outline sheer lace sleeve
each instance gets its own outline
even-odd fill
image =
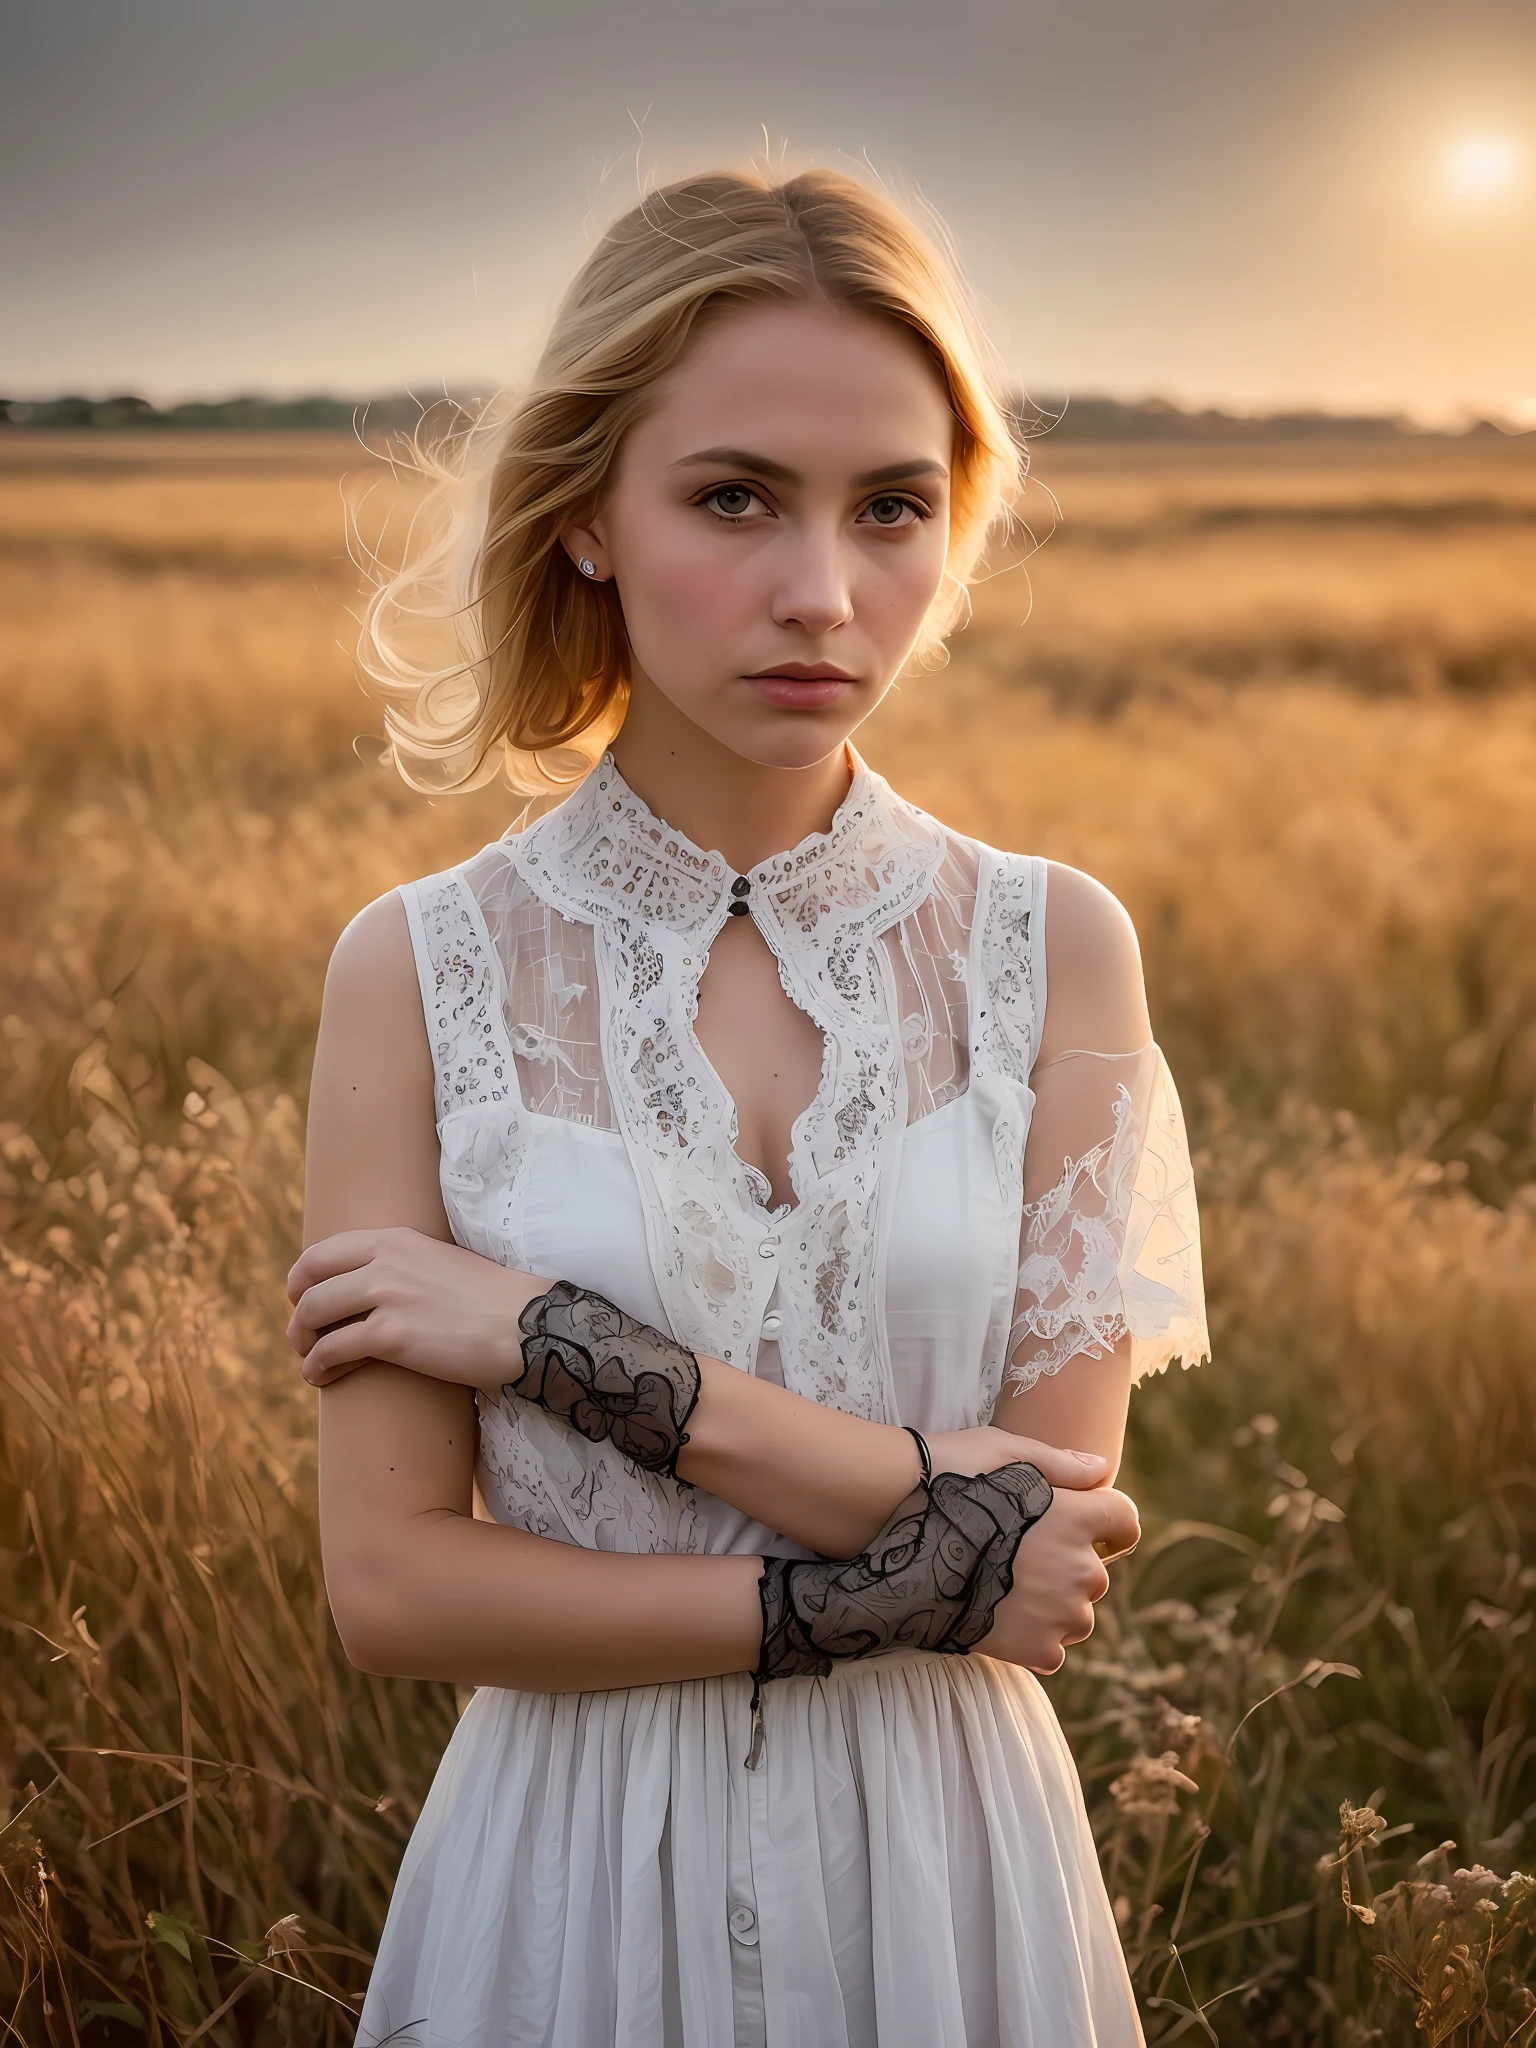
[[[1037,1099],[1025,1156],[1021,1260],[1005,1385],[1024,1389],[1079,1355],[1102,1357],[1128,1335],[1135,1379],[1177,1360],[1187,1367],[1209,1356],[1197,1207],[1185,1124],[1174,1082],[1159,1047],[1151,1044],[1130,1055],[1066,1052],[1038,1065],[1031,1079]]]

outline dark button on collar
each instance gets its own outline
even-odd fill
[[[727,907],[728,915],[733,916],[740,916],[749,915],[749,905],[744,900],[736,900],[729,903]]]
[[[731,895],[736,898],[744,898],[749,894],[751,885],[747,877],[738,876],[731,885]]]

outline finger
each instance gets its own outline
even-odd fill
[[[320,1240],[305,1249],[289,1272],[287,1283],[288,1299],[296,1304],[304,1292],[315,1283],[365,1265],[378,1255],[380,1232],[374,1231],[347,1231]]]
[[[301,1367],[302,1377],[312,1385],[323,1388],[364,1363],[388,1362],[379,1359],[375,1347],[380,1343],[378,1330],[370,1328],[370,1318],[363,1317],[328,1330],[320,1336],[304,1358]]]
[[[1114,1489],[1105,1489],[1094,1505],[1097,1510],[1092,1545],[1102,1559],[1126,1555],[1139,1541],[1141,1532],[1138,1514],[1134,1502],[1127,1496]]]
[[[1019,1461],[1033,1464],[1053,1487],[1088,1489],[1101,1485],[1108,1471],[1108,1461],[1100,1455],[1062,1448],[1008,1432],[999,1433],[1010,1437],[1017,1447],[1012,1455]]]
[[[1089,1604],[1078,1610],[1063,1636],[1063,1642],[1070,1645],[1080,1643],[1088,1639],[1093,1632],[1096,1619],[1093,1606]]]
[[[291,1347],[302,1360],[307,1359],[326,1331],[364,1320],[371,1311],[365,1308],[352,1315],[338,1315],[314,1327],[301,1326],[296,1317],[291,1319],[286,1334]]]
[[[348,1318],[367,1313],[378,1304],[377,1277],[370,1265],[351,1270],[308,1287],[299,1298],[290,1321],[290,1340],[298,1347],[301,1339],[305,1346],[322,1330]]]
[[[338,1382],[368,1360],[364,1359],[349,1359],[334,1363],[327,1368],[321,1363],[317,1363],[312,1355],[302,1360],[301,1375],[308,1384],[317,1389],[322,1389]]]

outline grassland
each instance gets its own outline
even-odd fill
[[[1043,444],[1028,512],[1040,551],[997,568],[946,671],[908,680],[866,734],[868,754],[915,798],[966,828],[1090,867],[1126,898],[1142,931],[1155,1013],[1199,1142],[1216,1363],[1148,1386],[1134,1404],[1129,1476],[1150,1532],[1054,1691],[1081,1767],[1151,2039],[1336,2044],[1536,2041],[1531,1821],[1536,1821],[1536,1430],[1536,450],[1521,442],[1136,450]],[[433,805],[406,794],[378,766],[377,718],[351,683],[338,476],[358,459],[324,438],[147,441],[13,435],[0,443],[0,816],[4,837],[0,1121],[0,2034],[32,2044],[344,2042],[400,1849],[456,1709],[448,1690],[363,1679],[341,1660],[323,1605],[313,1515],[313,1411],[280,1342],[280,1285],[298,1230],[303,1092],[325,958],[345,918],[393,882],[458,859],[507,823],[495,794]]]

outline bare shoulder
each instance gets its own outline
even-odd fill
[[[341,1070],[357,1085],[364,1072],[375,1081],[387,1078],[419,1092],[424,1083],[431,1098],[432,1066],[411,937],[403,902],[393,890],[361,910],[344,929],[333,950],[326,977],[316,1061],[316,1083]]]
[[[1047,935],[1048,969],[1054,976],[1058,963],[1069,972],[1076,966],[1091,967],[1096,964],[1122,965],[1131,960],[1140,968],[1140,947],[1130,914],[1114,893],[1090,874],[1059,862],[1047,861]]]
[[[1039,1057],[1045,1059],[1068,1050],[1081,1049],[1115,1053],[1138,1050],[1151,1036],[1139,942],[1130,915],[1116,896],[1093,876],[1059,862],[1047,862],[1046,962],[1047,1006]]]
[[[325,1000],[362,1001],[409,996],[419,1005],[414,955],[405,907],[397,891],[391,890],[359,911],[340,934],[332,953],[326,979]]]
[[[344,1229],[401,1223],[437,1236],[448,1235],[437,1183],[438,1161],[433,1064],[405,908],[393,891],[369,905],[350,922],[337,941],[327,974],[311,1085],[306,1196],[306,1241]]]

